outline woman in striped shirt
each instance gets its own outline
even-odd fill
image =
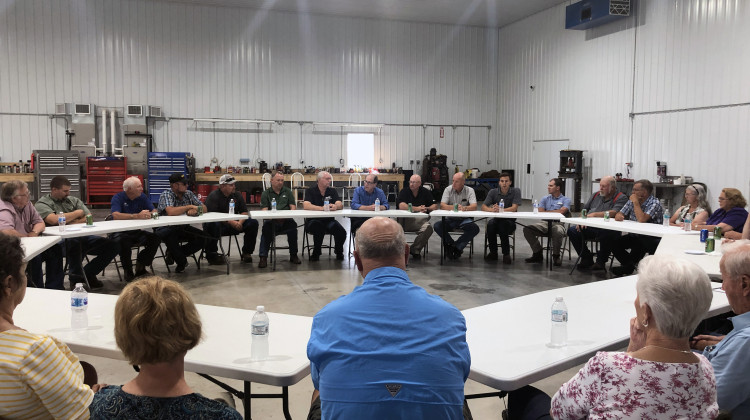
[[[0,419],[89,419],[88,407],[92,401],[94,393],[84,382],[84,371],[76,355],[63,343],[47,335],[30,333],[15,325],[13,321],[13,311],[23,300],[26,290],[24,253],[18,237],[0,234]]]

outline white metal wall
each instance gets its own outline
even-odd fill
[[[550,9],[500,30],[499,121],[499,161],[522,171],[531,159],[531,142],[542,139],[570,139],[570,148],[586,150],[588,179],[625,171],[624,162],[634,162],[633,177],[655,179],[655,160],[668,161],[670,175],[686,174],[707,183],[714,201],[721,187],[738,187],[747,195],[750,170],[747,165],[750,106],[721,107],[727,105],[750,102],[750,86],[743,76],[750,72],[750,4],[737,0],[640,0],[638,4],[637,17],[585,31],[564,30],[565,5]],[[517,183],[527,197],[531,192],[531,176],[521,176]],[[704,108],[683,112],[671,112],[679,109]],[[629,112],[636,113],[631,123]]]
[[[3,146],[2,160],[26,158],[33,148],[64,148],[64,123],[47,119],[56,102],[79,102],[111,107],[133,104],[161,105],[170,122],[156,122],[154,133],[158,150],[193,151],[202,165],[215,155],[226,164],[237,164],[241,157],[290,162],[295,167],[300,159],[300,127],[297,123],[268,126],[237,125],[194,123],[191,118],[219,118],[391,123],[397,124],[496,125],[497,29],[257,11],[249,8],[216,7],[144,0],[0,0],[0,85],[0,141]],[[423,144],[439,143],[438,151],[447,154],[451,139],[423,141],[422,127],[385,127],[380,135],[377,159],[409,168],[409,160],[422,159]],[[335,165],[341,153],[338,128],[318,129],[308,124],[301,127],[305,165]],[[488,147],[486,130],[474,128],[471,141],[472,155]],[[466,145],[455,158],[468,165]],[[428,128],[431,138],[437,129]]]

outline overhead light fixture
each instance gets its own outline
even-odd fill
[[[313,122],[312,125],[323,126],[351,127],[374,128],[382,128],[385,124],[367,123],[347,123],[325,122]]]
[[[210,118],[197,118],[192,120],[195,122],[200,122],[223,123],[240,123],[263,124],[267,124],[265,123],[271,124],[276,123],[276,121],[266,120],[242,119],[232,119]]]

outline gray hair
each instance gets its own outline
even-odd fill
[[[600,180],[602,181],[606,181],[611,187],[616,188],[617,182],[616,178],[610,175],[607,175]]]
[[[636,287],[641,305],[648,304],[651,309],[657,328],[664,335],[671,338],[685,338],[690,336],[703,318],[710,307],[712,299],[711,281],[704,270],[694,263],[678,257],[666,255],[657,255],[644,258],[638,266],[638,279]]]
[[[28,188],[28,184],[26,182],[18,180],[11,180],[3,184],[0,194],[0,198],[4,201],[11,201],[14,196],[16,196],[18,192],[23,190],[24,188]]]
[[[140,180],[139,178],[135,176],[131,176],[126,179],[123,183],[123,190],[126,191],[130,189],[135,187],[135,181],[138,181],[140,184]]]
[[[316,180],[318,181],[324,177],[326,175],[330,175],[330,173],[326,171],[320,171],[322,172],[318,172]]]
[[[750,240],[739,240],[732,243],[722,245],[724,255],[721,260],[725,273],[728,277],[733,279],[745,275],[750,276],[750,246]]]
[[[698,206],[704,209],[710,214],[712,213],[710,205],[707,200],[707,194],[705,189],[702,185],[698,184],[692,184],[685,188],[687,189],[691,189],[697,194]]]
[[[384,236],[372,237],[363,234],[364,229],[357,230],[356,237],[356,249],[362,259],[386,259],[404,256],[406,240],[403,229],[400,224],[396,224],[397,227],[396,234],[390,237],[382,237]]]

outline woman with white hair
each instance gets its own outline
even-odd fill
[[[552,399],[551,414],[554,419],[601,419],[605,418],[632,419],[660,419],[665,418],[714,419],[718,414],[715,376],[711,364],[705,357],[690,350],[689,338],[709,308],[712,298],[710,281],[706,273],[695,264],[676,257],[659,255],[646,257],[639,265],[635,304],[636,316],[630,320],[630,343],[626,352],[599,352],[569,381],[562,386]]]
[[[674,226],[682,226],[686,218],[689,217],[693,225],[703,225],[708,218],[711,211],[710,206],[707,201],[705,188],[699,184],[693,184],[686,187],[684,196],[685,200],[685,204],[676,210],[670,219],[670,224]]]

